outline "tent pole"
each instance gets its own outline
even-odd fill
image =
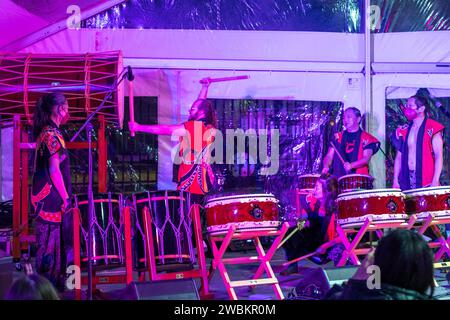
[[[373,134],[372,129],[373,125],[372,120],[373,115],[372,94],[372,69],[371,67],[373,55],[373,51],[371,31],[370,0],[365,0],[365,7],[364,11],[365,15],[365,38],[364,36],[365,42],[365,99],[365,111],[367,115],[366,118],[366,129],[369,133]]]

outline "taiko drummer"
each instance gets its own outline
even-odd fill
[[[350,174],[358,174],[369,175],[369,163],[372,156],[380,149],[380,141],[365,131],[360,128],[361,120],[361,111],[355,107],[349,107],[344,111],[343,122],[346,129],[335,134],[330,143],[331,145],[323,161],[323,166],[322,173],[331,173],[338,178]]]

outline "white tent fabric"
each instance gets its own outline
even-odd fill
[[[26,46],[38,40],[49,36],[66,28],[74,22],[78,22],[85,18],[109,8],[126,0],[47,0],[43,1],[29,0],[0,0],[0,25],[2,32],[0,39],[0,51],[17,51]]]
[[[374,62],[379,63],[383,62],[392,63],[437,63],[450,62],[450,31],[434,31],[430,32],[412,32],[390,33],[374,34]]]
[[[48,22],[44,19],[33,14],[9,0],[2,0],[0,8],[0,30],[3,30],[0,39],[0,48],[7,44],[36,31],[48,25]]]
[[[99,51],[122,50],[124,57],[163,59],[170,59],[259,60],[294,61],[327,62],[364,62],[363,34],[297,32],[255,31],[222,31],[200,30],[137,30],[131,29],[117,30],[105,29],[99,30],[83,29],[81,30],[66,30],[24,49],[25,52],[39,52],[43,50],[49,53],[58,52],[74,53]]]

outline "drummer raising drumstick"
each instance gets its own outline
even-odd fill
[[[215,178],[209,158],[211,156],[210,149],[214,141],[215,132],[217,124],[216,115],[211,102],[207,100],[209,85],[213,82],[218,82],[248,79],[248,76],[233,76],[235,77],[217,78],[204,78],[199,81],[202,86],[197,99],[192,104],[189,110],[189,120],[181,124],[166,125],[168,124],[145,125],[139,124],[133,121],[129,121],[129,128],[131,133],[138,132],[142,132],[160,135],[174,135],[180,137],[180,142],[178,154],[173,161],[179,164],[177,181],[179,190],[190,192],[192,203],[203,204],[203,198],[213,187]],[[204,212],[202,212],[203,225],[205,225],[206,221]],[[130,119],[134,120],[134,115],[130,113]]]
[[[331,145],[323,161],[323,166],[322,173],[331,173],[338,178],[348,174],[360,174],[369,175],[369,170],[368,166],[371,158],[380,148],[380,142],[374,137],[361,129],[360,125],[361,121],[361,111],[355,107],[349,107],[344,111],[343,122],[346,129],[334,135],[330,143]]]
[[[193,103],[189,110],[189,120],[181,124],[167,125],[168,124],[145,125],[139,124],[133,121],[129,121],[129,128],[131,133],[138,132],[142,132],[160,135],[171,135],[180,136],[180,148],[178,153],[179,157],[175,157],[174,161],[179,162],[180,166],[178,172],[178,190],[190,192],[194,197],[190,196],[193,203],[202,203],[203,196],[210,191],[214,182],[214,176],[210,161],[208,161],[209,153],[209,148],[212,144],[214,140],[215,129],[217,125],[216,115],[211,102],[207,100],[208,89],[210,84],[214,82],[219,82],[248,79],[248,76],[233,76],[235,77],[215,78],[204,78],[199,81],[202,86],[197,99]],[[131,109],[130,110],[130,119],[134,119]]]
[[[194,203],[201,203],[204,195],[210,191],[211,187],[214,182],[214,178],[209,161],[204,158],[208,155],[203,151],[214,141],[212,136],[204,142],[204,137],[205,133],[210,132],[216,127],[216,116],[211,103],[207,98],[208,89],[211,82],[211,78],[205,78],[200,81],[202,87],[197,98],[193,103],[189,110],[189,120],[181,124],[177,124],[169,125],[165,124],[147,125],[140,124],[136,122],[129,122],[129,126],[130,132],[142,132],[159,135],[175,135],[180,136],[180,147],[179,154],[181,158],[181,162],[178,172],[178,189],[192,193],[191,200]]]

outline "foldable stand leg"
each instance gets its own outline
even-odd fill
[[[356,248],[360,242],[363,236],[369,228],[371,221],[367,218],[362,226],[351,243],[349,241],[346,235],[347,235],[340,225],[337,225],[337,231],[342,242],[346,249],[343,253],[342,256],[337,265],[339,267],[344,266],[349,258],[354,265],[360,265],[360,262],[355,252]]]
[[[430,212],[424,221],[422,225],[418,231],[419,234],[422,235],[423,235],[428,228],[429,228],[433,221],[434,217]]]
[[[450,237],[447,239],[443,236],[437,225],[433,225],[432,228],[434,232],[438,235],[438,242],[440,246],[439,250],[436,252],[435,257],[435,262],[438,262],[443,256],[446,253],[449,258],[450,256]]]
[[[214,267],[218,269],[231,300],[237,300],[238,298],[235,289],[237,287],[242,287],[246,286],[253,287],[257,285],[271,285],[278,299],[284,299],[281,288],[270,264],[271,260],[288,229],[288,222],[284,223],[279,231],[236,231],[235,225],[231,225],[225,236],[210,236],[211,244],[214,256]],[[249,257],[223,258],[227,248],[233,239],[253,239],[258,256]],[[247,264],[256,262],[260,263],[252,279],[248,280],[232,281],[229,276],[225,264]],[[260,236],[275,236],[276,237],[266,254],[260,240]],[[268,275],[268,278],[260,278],[264,272]],[[218,242],[222,242],[220,246],[217,245]]]
[[[232,238],[236,228],[235,225],[231,225],[225,237],[222,241],[219,249],[216,243],[217,240],[213,237],[211,237],[211,246],[213,251],[214,261],[213,259],[214,267],[218,269],[221,276],[226,289],[231,300],[238,300],[236,293],[234,288],[230,285],[231,281],[228,274],[223,262],[223,256],[227,248],[231,242]]]
[[[190,213],[192,216],[194,232],[196,243],[198,260],[199,268],[199,276],[201,280],[200,294],[203,299],[207,299],[212,298],[212,294],[209,291],[209,282],[208,273],[206,269],[206,261],[205,254],[203,248],[203,243],[202,230],[200,216],[199,206],[200,205],[196,204],[191,207]]]
[[[277,279],[269,262],[272,258],[275,252],[278,247],[278,245],[282,240],[287,230],[287,225],[283,225],[279,236],[275,240],[272,245],[266,254],[258,236],[255,240],[256,244],[256,249],[261,263],[256,272],[253,279],[258,279],[262,274],[264,270],[270,279]],[[276,296],[279,300],[285,299],[278,281],[276,283],[273,283],[272,286]]]

